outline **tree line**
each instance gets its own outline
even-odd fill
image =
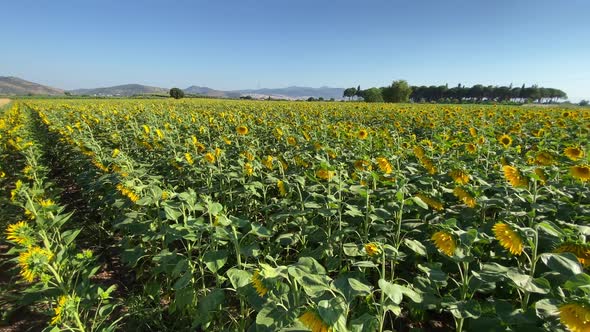
[[[482,102],[507,102],[522,103],[529,102],[546,103],[557,102],[560,100],[567,99],[567,94],[563,91],[558,89],[541,87],[534,85],[527,87],[523,84],[521,87],[507,86],[497,86],[476,84],[470,87],[459,84],[455,87],[449,88],[448,84],[437,86],[411,86],[404,80],[396,80],[391,85],[384,87],[374,87],[362,90],[360,86],[345,89],[342,96],[351,100],[354,98],[361,98],[367,102],[473,102],[477,103]]]

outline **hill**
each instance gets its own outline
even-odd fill
[[[116,86],[90,89],[79,89],[68,91],[73,95],[105,96],[128,96],[148,94],[168,94],[169,90],[164,88],[148,86],[139,84],[128,84]]]
[[[0,76],[0,95],[64,95],[64,90],[59,89],[31,82],[15,77],[4,77]]]

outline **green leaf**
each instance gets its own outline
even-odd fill
[[[350,331],[353,332],[369,332],[378,331],[379,323],[376,317],[365,312],[363,315],[355,319],[351,322]]]
[[[554,299],[543,299],[535,302],[535,310],[538,317],[544,320],[549,319],[559,315],[558,306],[559,302]]]
[[[422,200],[418,197],[414,197],[416,196],[412,197],[411,196],[411,200],[419,206],[424,209],[427,210],[429,209],[427,204]]]
[[[403,298],[403,293],[401,288],[400,285],[394,284],[391,283],[381,278],[378,282],[379,287],[388,298],[393,301],[394,304],[400,304]]]
[[[252,275],[246,271],[235,268],[230,268],[226,273],[226,274],[229,278],[230,282],[235,289],[239,289],[246,286],[250,284],[251,279]]]
[[[406,238],[405,237],[404,242],[406,246],[417,254],[421,256],[425,256],[427,255],[426,248],[421,242],[413,239]]]
[[[551,269],[559,273],[568,277],[582,273],[582,268],[577,259],[576,256],[570,253],[545,253],[540,255],[541,261]]]
[[[228,258],[228,254],[226,250],[218,250],[216,251],[207,251],[203,256],[203,260],[206,266],[211,272],[215,273],[224,266]]]
[[[514,282],[516,286],[522,290],[527,291],[532,293],[547,294],[550,292],[550,282],[543,278],[539,278],[533,279],[531,276],[522,274],[512,270],[508,270],[507,277],[509,278]]]
[[[537,227],[544,230],[545,232],[549,234],[557,237],[561,237],[565,235],[564,234],[562,230],[556,225],[555,224],[548,221],[544,221],[537,224]]]
[[[189,271],[187,271],[174,283],[173,288],[175,290],[183,289],[188,285],[192,278],[192,273]]]
[[[329,300],[323,300],[318,303],[318,313],[322,319],[328,326],[332,326],[336,324],[339,319],[346,314],[346,304],[343,298],[335,297]]]
[[[357,267],[374,268],[378,266],[374,263],[375,262],[370,261],[358,261],[360,262],[355,262],[354,261],[353,266]]]
[[[452,315],[457,318],[478,318],[481,314],[481,305],[475,300],[469,300],[465,301],[459,301],[452,303],[446,304],[442,304],[448,306],[449,309]]]
[[[68,230],[62,233],[61,236],[64,242],[65,246],[69,246],[75,239],[81,231],[81,229],[76,229],[72,230]]]
[[[580,273],[571,277],[568,281],[565,282],[564,287],[565,289],[570,291],[573,292],[577,290],[581,290],[588,294],[590,293],[590,276],[584,273]]]

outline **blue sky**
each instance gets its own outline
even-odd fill
[[[532,85],[561,88],[574,100],[590,97],[590,0],[501,0],[327,1],[313,0],[203,1],[120,1],[109,0],[43,1],[3,1],[0,22],[0,76],[10,75],[65,89],[98,87],[129,83],[138,83],[165,87],[197,85],[226,90],[243,88],[300,86],[367,87],[385,85],[396,79],[406,79],[412,85],[450,84]]]

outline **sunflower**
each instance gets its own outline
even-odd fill
[[[252,164],[248,163],[245,163],[244,166],[244,172],[247,176],[251,176],[253,173],[253,168]]]
[[[559,306],[559,311],[560,319],[563,324],[569,329],[573,332],[585,332],[590,331],[590,308],[587,304],[575,303],[570,303]]]
[[[58,299],[57,305],[54,309],[55,314],[51,321],[50,325],[55,325],[62,321],[64,312],[68,302],[69,298],[69,296],[63,295]]]
[[[270,169],[271,171],[273,168],[273,162],[274,158],[272,156],[268,155],[264,158],[263,158],[262,162],[266,168]]]
[[[477,146],[475,144],[471,143],[470,143],[466,145],[466,148],[467,152],[472,154],[476,152],[477,152]]]
[[[215,162],[216,158],[215,155],[209,152],[205,154],[204,159],[207,162],[211,164]]]
[[[282,138],[283,134],[283,133],[282,129],[277,127],[273,132],[274,137],[280,140]]]
[[[303,315],[299,317],[299,321],[307,327],[313,332],[331,332],[332,328],[327,325],[315,311],[306,311]]]
[[[442,203],[424,194],[423,194],[419,193],[421,194],[415,195],[430,207],[434,209],[439,211],[443,210],[444,207]]]
[[[567,147],[564,151],[564,155],[570,159],[574,161],[578,160],[584,157],[584,151],[579,147]]]
[[[536,155],[535,159],[535,163],[538,165],[545,166],[549,166],[553,164],[554,160],[553,156],[549,152],[545,151],[541,151]]]
[[[476,206],[476,202],[475,198],[468,193],[468,192],[463,189],[459,187],[457,187],[453,190],[453,194],[458,198],[465,204],[470,207],[473,208]]]
[[[245,135],[248,134],[249,131],[247,127],[243,125],[239,125],[241,126],[236,127],[236,132],[241,135]]]
[[[297,145],[297,141],[295,137],[291,136],[290,135],[287,139],[287,143],[292,146],[296,146]]]
[[[20,273],[23,278],[28,282],[32,282],[45,271],[45,265],[49,263],[54,255],[49,251],[36,246],[33,247],[29,247],[27,251],[20,253],[18,259],[18,264],[21,269]]]
[[[184,154],[185,159],[189,165],[193,165],[194,161],[190,153],[189,154],[188,152]]]
[[[471,127],[470,129],[469,127],[469,132],[472,137],[476,137],[477,135],[477,130],[475,128]]]
[[[369,133],[368,132],[366,129],[360,129],[357,134],[357,137],[362,140],[364,140],[368,137]]]
[[[590,179],[590,166],[588,165],[577,165],[571,167],[571,175],[575,178],[580,180],[583,182],[589,181]]]
[[[321,179],[326,180],[330,180],[335,176],[335,172],[330,170],[323,169],[319,169],[321,170],[316,171],[316,176]]]
[[[363,160],[358,160],[354,162],[354,167],[359,171],[371,171],[372,169],[372,167],[369,161]]]
[[[41,199],[39,203],[41,207],[46,208],[51,207],[55,205],[56,205],[54,201],[50,199],[43,199],[42,201]]]
[[[115,148],[112,152],[112,158],[116,158],[119,155],[120,151],[119,149]]]
[[[470,179],[470,178],[469,174],[462,170],[457,169],[449,172],[449,174],[453,179],[456,183],[463,185],[468,183]]]
[[[575,255],[582,266],[586,267],[590,267],[590,244],[586,243],[567,242],[558,246],[555,250],[556,253],[571,253]]]
[[[508,148],[512,143],[512,139],[509,135],[505,134],[503,134],[499,139],[500,144],[504,146],[504,148]]]
[[[162,140],[164,137],[164,135],[160,129],[156,129],[155,131],[158,138],[158,139]]]
[[[9,225],[6,230],[6,238],[8,241],[16,243],[23,246],[30,246],[33,242],[32,233],[33,235],[33,229],[24,221],[20,221],[16,223]]]
[[[377,157],[376,160],[377,163],[379,168],[383,173],[388,174],[392,173],[393,170],[391,165],[388,160],[384,157]]]
[[[287,195],[287,191],[284,182],[281,180],[280,179],[277,183],[277,187],[281,196],[285,196]]]
[[[247,159],[249,161],[253,161],[255,158],[253,154],[248,151],[244,151],[241,155]]]
[[[260,277],[259,271],[254,271],[254,272],[251,278],[251,283],[260,297],[263,297],[268,291],[268,290],[263,283]]]
[[[528,186],[528,180],[526,177],[522,176],[518,169],[512,166],[506,165],[502,167],[505,179],[514,187],[524,187]]]
[[[375,256],[381,252],[377,244],[373,243],[369,243],[364,246],[365,251],[367,254],[367,255],[372,257]]]
[[[456,248],[456,243],[452,235],[445,231],[438,231],[432,235],[431,239],[434,243],[438,250],[439,250],[448,256],[453,256]]]
[[[492,229],[495,235],[495,238],[499,241],[501,246],[508,250],[515,255],[520,255],[523,250],[523,243],[521,238],[519,234],[514,231],[510,226],[504,223],[496,223]]]

